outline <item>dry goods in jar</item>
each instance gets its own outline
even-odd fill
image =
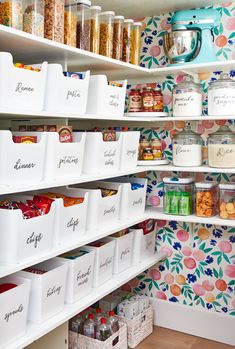
[[[76,47],[77,39],[77,19],[75,14],[67,8],[65,8],[64,17],[64,43],[70,46]]]
[[[12,27],[16,29],[22,30],[23,26],[23,14],[22,1],[20,0],[18,0],[13,1],[1,1],[0,6],[0,24],[7,26]]]
[[[133,64],[138,65],[140,64],[140,60],[141,42],[141,33],[142,23],[140,22],[135,22],[132,27],[131,42],[131,43],[130,62]]]
[[[126,19],[125,21],[124,19],[123,34],[123,46],[122,61],[126,62],[130,62],[131,58],[131,48],[132,34],[133,34],[132,30],[132,26],[134,21],[131,19]]]
[[[108,57],[112,57],[113,49],[113,24],[114,12],[110,11],[102,13],[101,12],[100,19],[100,41],[99,52],[100,54]]]
[[[85,50],[90,51],[90,19],[91,11],[90,13],[91,1],[89,0],[80,0],[75,2],[78,4],[76,5],[77,25],[77,48],[79,48]]]
[[[122,56],[123,46],[123,25],[124,17],[122,16],[116,16],[114,17],[113,38],[113,54],[112,56],[114,59],[121,60]]]
[[[199,183],[195,183],[196,189],[196,215],[202,217],[210,217],[216,215],[218,211],[218,186],[216,182],[197,182]]]
[[[44,37],[44,14],[43,1],[40,2],[42,3],[36,5],[35,3],[32,3],[27,6],[24,11],[23,16],[23,31],[32,34],[42,37]]]
[[[219,184],[220,192],[220,218],[225,219],[235,219],[235,182],[231,182],[233,183],[223,183]]]
[[[44,15],[45,13],[44,33],[44,37],[51,40],[62,43],[64,42],[64,1],[62,0],[45,0],[45,10]]]
[[[99,15],[101,11],[101,7],[99,6],[91,6],[91,21],[90,40],[90,50],[91,52],[99,54],[99,49],[100,31],[100,24]]]

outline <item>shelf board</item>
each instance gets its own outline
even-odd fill
[[[25,335],[12,343],[6,346],[5,345],[5,349],[15,349],[22,348],[30,344],[34,341],[43,336],[54,329],[62,324],[67,321],[78,313],[82,311],[108,294],[132,279],[160,261],[166,258],[166,253],[156,253],[154,256],[146,260],[131,267],[125,271],[119,274],[113,275],[112,279],[108,281],[101,286],[93,289],[91,293],[77,302],[72,304],[66,304],[62,312],[46,321],[40,324],[29,324],[28,329]]]
[[[148,166],[144,166],[146,169],[147,167],[149,171],[163,172],[161,171],[180,172],[188,172],[207,173],[224,173],[231,174],[235,173],[235,168],[213,168],[205,165],[197,167],[183,167],[175,166],[171,164],[167,164],[169,165]]]
[[[213,120],[235,120],[235,113],[234,115],[226,116],[222,115],[216,116],[200,115],[202,116],[183,116],[185,115],[179,116],[151,116],[147,117],[145,116],[146,112],[143,117],[141,112],[137,113],[132,113],[134,114],[132,117],[131,113],[125,113],[124,116],[126,120],[127,118],[131,121],[148,122],[152,122],[179,121],[185,121],[189,122],[192,121]]]
[[[199,217],[194,214],[192,215],[182,216],[178,215],[166,214],[164,213],[162,208],[150,207],[146,209],[146,213],[153,219],[171,221],[185,222],[189,223],[193,223],[210,224],[214,225],[234,227],[235,225],[235,224],[234,220],[224,219],[222,219],[217,216],[216,216],[209,218],[203,217]]]

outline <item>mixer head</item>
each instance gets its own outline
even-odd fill
[[[201,30],[204,29],[212,29],[215,27],[219,26],[220,22],[220,15],[218,11],[214,9],[201,9],[197,10],[186,10],[177,12],[173,15],[171,20],[172,28],[173,32],[174,30],[197,29]]]

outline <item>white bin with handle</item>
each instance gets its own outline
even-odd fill
[[[137,166],[138,158],[138,151],[140,136],[140,132],[138,131],[124,131],[126,132],[121,132],[120,134],[122,138],[121,155],[120,158],[120,168],[121,170],[132,169],[136,167]]]

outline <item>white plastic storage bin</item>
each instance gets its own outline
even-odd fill
[[[90,72],[86,71],[84,79],[80,79],[69,77],[63,75],[63,67],[59,64],[49,64],[48,67],[47,81],[45,101],[45,110],[53,112],[67,113],[68,114],[72,113],[81,114],[85,114],[86,110],[89,84]]]
[[[45,174],[44,178],[47,180],[64,180],[68,178],[79,178],[81,175],[83,167],[84,152],[85,142],[86,133],[73,133],[73,143],[61,143],[59,140],[59,134],[56,132],[47,132],[47,147],[45,163]]]
[[[143,229],[135,229],[137,230],[133,230],[134,234],[134,241],[133,264],[144,261],[145,260],[153,256],[155,252],[155,245],[156,231],[155,229],[151,232],[145,235],[144,236]]]
[[[132,169],[136,167],[137,166],[138,158],[138,151],[140,136],[140,132],[138,131],[124,131],[126,132],[121,132],[122,142],[121,150],[120,169],[124,170],[127,169]]]
[[[7,283],[12,283],[18,286],[11,289],[1,294],[0,295],[0,347],[1,349],[5,348],[11,342],[24,335],[26,331],[29,300],[30,288],[30,281],[26,279],[12,275],[4,278],[0,279],[0,284]]]
[[[34,144],[18,143],[14,143],[12,139],[13,134],[9,131],[4,131],[0,130],[0,159],[1,163],[0,170],[0,184],[11,185],[11,184],[15,185],[22,184],[36,183],[41,181],[43,176],[44,164],[46,145],[46,135],[42,135],[38,141],[39,142]],[[22,134],[14,131],[14,135],[20,135]]]
[[[114,172],[119,169],[120,161],[120,154],[121,150],[122,138],[119,133],[117,135],[118,139],[115,141],[103,141],[103,136],[101,132],[87,132],[86,136],[83,173],[88,174],[97,174],[101,173]]]
[[[104,241],[105,243],[104,245],[100,247],[88,246],[84,246],[83,249],[89,251],[95,251],[94,273],[93,283],[93,287],[98,287],[105,283],[106,281],[110,280],[113,274],[114,254],[115,243],[114,241],[110,241],[107,239],[103,239],[98,241]]]
[[[67,274],[67,265],[60,261],[56,258],[49,260],[33,266],[33,267],[38,269],[48,271],[43,274],[37,274],[25,271],[21,271],[16,274],[20,276],[31,280],[31,287],[29,307],[29,320],[35,323],[41,323],[51,317],[63,310],[65,299],[66,280]]]
[[[115,245],[114,264],[114,274],[117,274],[122,272],[130,267],[132,263],[133,245],[133,240],[134,234],[131,230],[129,233],[121,237],[108,237],[107,240],[114,241],[115,241]]]
[[[82,186],[85,190],[89,192],[88,214],[87,217],[87,230],[91,231],[104,229],[114,225],[118,222],[120,209],[121,189],[121,185],[117,183],[101,182],[95,182],[93,183],[89,183]],[[103,188],[117,190],[117,193],[111,196],[102,197],[101,189],[95,189],[100,187]]]
[[[0,263],[20,263],[30,258],[42,255],[51,250],[53,245],[55,217],[55,203],[52,203],[50,210],[48,214],[28,219],[23,219],[22,212],[20,209],[12,210],[0,209],[0,226],[2,227],[0,230]]]
[[[11,54],[7,52],[0,52],[0,77],[1,75],[0,84],[0,107],[4,108],[9,109],[13,107],[16,111],[18,109],[39,111],[43,110],[44,102],[46,81],[47,69],[48,64],[45,62],[42,64],[40,72],[33,71],[15,67],[13,63],[13,58]]]
[[[66,303],[73,303],[81,299],[86,296],[91,292],[93,284],[94,266],[95,251],[88,251],[90,252],[73,260],[65,258],[59,257],[57,258],[68,266],[68,271],[66,285],[66,290],[65,299]],[[84,249],[82,248],[74,251],[75,252]]]
[[[95,114],[105,116],[118,116],[122,117],[124,114],[125,102],[126,92],[127,80],[123,81],[123,86],[121,87],[113,86],[108,84],[107,77],[104,75],[94,75],[90,77],[88,96],[87,113],[90,114]]]

